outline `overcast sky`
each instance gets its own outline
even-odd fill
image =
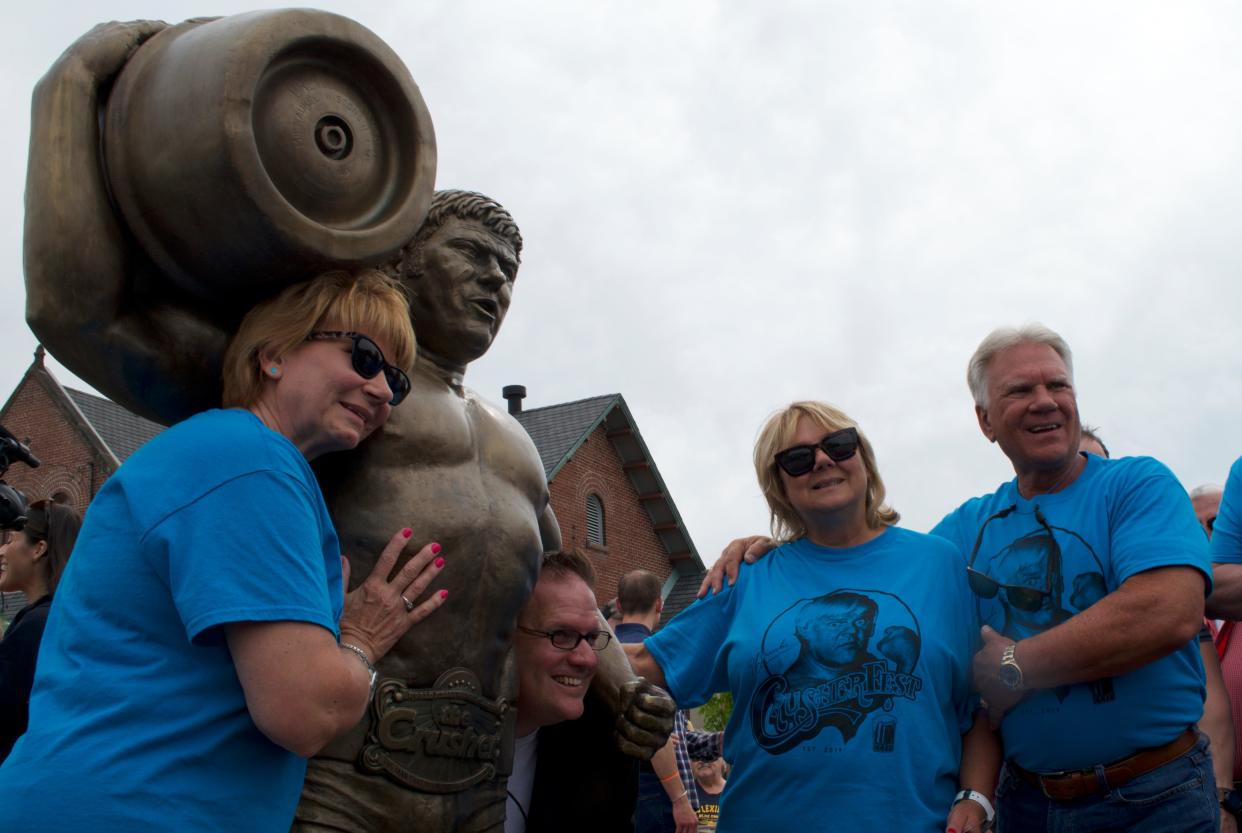
[[[468,371],[467,383],[497,401],[503,384],[525,383],[531,408],[612,392],[622,392],[702,556],[709,564],[731,537],[766,530],[767,518],[749,459],[757,430],[767,413],[795,398],[825,398],[854,416],[873,440],[893,504],[913,529],[927,529],[949,509],[1013,476],[1005,458],[980,435],[964,380],[965,361],[993,326],[1039,320],[1062,333],[1074,348],[1080,409],[1117,455],[1151,454],[1166,462],[1187,486],[1221,481],[1242,449],[1242,292],[1235,249],[1242,238],[1242,8],[1232,3],[858,3],[774,0],[765,3],[409,0],[315,4],[351,16],[395,47],[423,92],[435,125],[439,156],[437,186],[481,190],[509,207],[522,229],[526,247],[511,312],[492,351]],[[21,235],[30,89],[61,51],[99,20],[153,17],[171,21],[261,8],[260,3],[71,2],[18,4],[7,11],[10,39],[0,55],[9,128],[0,135],[0,390],[6,398],[30,361],[36,341],[24,322]],[[63,383],[86,386],[53,364]]]

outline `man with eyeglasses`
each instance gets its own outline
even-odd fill
[[[1205,541],[1178,481],[1166,467],[1149,457],[1109,459],[1079,453],[1080,428],[1068,345],[1055,333],[1039,325],[994,331],[982,342],[969,363],[968,379],[981,432],[1009,458],[1017,476],[993,493],[967,501],[932,530],[956,542],[969,557],[968,582],[980,601],[984,642],[973,662],[975,682],[1003,736],[1007,764],[997,796],[999,828],[1003,833],[1072,829],[1215,833],[1219,825],[1215,781],[1205,739],[1194,730],[1202,713],[1204,677],[1197,644],[1205,594],[1212,584]]]
[[[545,553],[540,575],[532,594],[520,613],[513,642],[519,683],[516,707],[516,734],[513,775],[509,776],[504,833],[538,833],[573,829],[630,833],[637,789],[637,760],[621,754],[611,740],[613,717],[607,706],[587,692],[600,664],[599,653],[609,646],[612,636],[599,618],[593,591],[594,572],[588,560],[575,550]]]

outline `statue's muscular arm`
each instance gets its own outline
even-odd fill
[[[539,528],[544,552],[559,550],[562,545],[562,540],[558,522],[549,502],[541,514],[539,520]]]
[[[141,270],[154,271],[129,239],[110,199],[100,160],[100,104],[109,86],[140,44],[166,27],[161,21],[139,21],[98,25],[67,49],[35,87],[27,180],[24,244],[28,323],[43,343],[67,366],[126,406],[167,422],[184,416],[218,399],[217,367],[205,368],[204,355],[219,355],[227,338],[223,331],[184,306],[142,299],[133,289]],[[144,404],[144,392],[130,389],[135,379],[144,379],[155,397]],[[159,275],[147,274],[146,278],[159,286]]]

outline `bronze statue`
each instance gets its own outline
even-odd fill
[[[393,524],[411,526],[416,540],[439,540],[452,566],[442,574],[450,595],[440,618],[398,644],[379,666],[384,678],[367,722],[339,738],[311,761],[295,830],[397,831],[391,820],[418,819],[418,830],[482,831],[502,828],[512,742],[516,681],[511,640],[518,612],[534,585],[541,552],[559,547],[560,538],[539,456],[529,436],[504,409],[493,406],[462,384],[467,365],[487,352],[507,312],[521,255],[522,237],[508,212],[491,199],[467,191],[437,191],[427,220],[393,268],[411,292],[411,311],[419,344],[408,405],[396,410],[385,428],[354,453],[326,458],[317,470],[346,552],[369,553],[376,535]],[[632,749],[645,757],[658,748],[672,705],[659,691],[631,681],[623,694],[618,685],[634,676],[615,642],[596,675],[609,703],[630,714],[624,725]],[[367,575],[372,557],[350,557],[353,575]]]
[[[154,21],[102,24],[72,44],[34,89],[27,183],[24,251],[28,323],[43,343],[64,365],[128,408],[167,425],[220,402],[220,360],[227,335],[251,306],[291,283],[329,268],[379,264],[400,249],[426,214],[434,186],[436,154],[431,122],[416,86],[398,57],[375,35],[349,19],[322,12],[288,9],[189,21],[173,26]]]
[[[420,350],[409,400],[380,433],[354,453],[322,460],[318,472],[355,577],[368,575],[376,531],[410,525],[416,540],[441,542],[453,569],[445,571],[448,608],[385,658],[369,717],[312,761],[294,829],[355,831],[497,831],[503,826],[505,779],[512,761],[514,674],[510,636],[519,610],[532,589],[541,551],[560,545],[543,471],[533,443],[514,419],[462,386],[465,367],[488,350],[507,310],[521,251],[521,237],[509,214],[493,200],[466,192],[431,193],[435,154],[429,119],[407,74],[387,63],[388,53],[333,15],[288,9],[166,27],[150,22],[102,25],[71,46],[38,85],[34,98],[25,237],[28,319],[35,332],[65,365],[126,407],[167,423],[219,403],[219,360],[229,332],[245,308],[289,282],[330,264],[383,261],[392,249],[392,227],[402,225],[402,248],[391,268],[408,287]],[[151,79],[182,61],[212,58],[211,25],[231,33],[215,45],[249,43],[264,56],[228,52],[228,61],[255,79],[255,101],[267,103],[241,143],[199,124],[188,172],[165,164],[166,150],[119,147],[129,129],[159,134],[162,102],[177,87]],[[634,676],[618,646],[602,657],[594,688],[618,711],[618,743],[632,755],[649,758],[671,729],[672,701]],[[343,45],[328,57],[369,64],[370,83],[351,91],[343,72],[316,77],[323,64],[289,33],[316,29]],[[387,186],[379,187],[372,167],[336,165],[368,147],[383,160]],[[298,224],[255,181],[255,166],[308,223]],[[237,127],[233,98],[198,104]],[[267,31],[249,42],[240,17]],[[220,85],[203,82],[196,90],[219,96]]]

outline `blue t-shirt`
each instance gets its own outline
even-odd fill
[[[1085,469],[1067,489],[1025,500],[1012,480],[990,495],[971,499],[944,518],[934,530],[971,554],[979,540],[973,568],[1000,583],[1050,591],[1032,613],[1015,606],[1004,588],[980,604],[982,619],[994,629],[1015,640],[1031,637],[1069,619],[1116,589],[1132,575],[1155,568],[1184,565],[1203,571],[1210,591],[1210,570],[1206,543],[1184,490],[1166,466],[1147,456],[1112,460],[1087,455]],[[1170,655],[1120,677],[1032,692],[1007,714],[1001,727],[1006,755],[1028,770],[1046,772],[1083,768],[1112,762],[1141,749],[1167,743],[1200,719],[1206,689],[1197,637]]]
[[[1242,458],[1238,458],[1231,468],[1214,526],[1210,547],[1212,561],[1222,563],[1242,563]]]
[[[342,606],[340,547],[315,478],[296,446],[244,410],[217,410],[195,416],[149,441],[108,480],[91,504],[46,626],[30,707],[29,727],[0,771],[0,830],[120,833],[150,830],[249,832],[288,830],[305,774],[305,760],[274,744],[252,723],[221,626],[232,622],[292,620],[317,624],[335,633]]]
[[[826,549],[803,539],[785,545],[760,562],[743,568],[735,585],[690,606],[645,643],[663,671],[671,693],[683,708],[701,704],[717,691],[732,691],[735,705],[725,735],[725,758],[734,765],[722,798],[719,832],[828,830],[941,832],[957,788],[962,735],[970,726],[969,664],[977,638],[976,606],[963,579],[962,553],[941,539],[892,527],[868,543],[852,548]]]

